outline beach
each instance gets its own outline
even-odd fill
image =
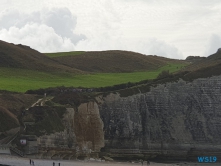
[[[142,166],[142,164],[141,163],[129,162],[110,162],[98,160],[98,161],[92,159],[83,161],[79,160],[74,161],[72,160],[51,160],[37,159],[33,159],[34,163],[35,166],[53,166],[53,161],[55,164],[55,166],[59,166],[58,165],[60,162],[60,166]],[[23,158],[14,156],[6,155],[0,155],[0,165],[19,166],[30,166],[30,159],[28,158]],[[217,163],[204,164],[200,163],[170,163],[172,164],[164,163],[157,163],[151,162],[149,166],[199,166],[203,165],[207,166],[212,165],[220,165]],[[147,164],[148,163],[144,162],[143,166],[146,166]]]

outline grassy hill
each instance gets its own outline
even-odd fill
[[[184,66],[188,64],[184,61],[172,60],[167,58],[152,56],[147,56],[133,52],[123,51],[112,51],[90,52],[84,52],[82,51],[74,52],[42,54],[35,50],[34,50],[27,46],[20,45],[16,45],[0,41],[0,90],[4,90],[20,92],[24,92],[28,90],[35,89],[52,87],[63,86],[99,87],[110,86],[123,83],[132,82],[138,82],[143,80],[156,78],[162,70],[169,70],[171,73],[179,70]]]
[[[30,47],[22,45],[16,45],[2,41],[0,41],[0,57],[1,59],[0,64],[0,68],[5,67],[10,68],[34,70],[38,71],[51,72],[67,72],[78,73],[82,73],[82,72],[73,68],[63,65],[56,61],[35,50],[30,48]]]
[[[153,79],[157,77],[159,73],[163,70],[168,70],[172,72],[176,71],[182,68],[184,66],[181,64],[169,64],[156,70],[139,72],[123,73],[100,73],[90,74],[76,75],[68,73],[64,74],[48,73],[36,71],[20,69],[16,70],[12,68],[1,68],[0,73],[0,90],[6,90],[20,92],[24,92],[31,89],[37,89],[50,87],[65,86],[70,86],[79,87],[77,86],[86,87],[99,87],[110,86],[123,83],[132,82],[137,82],[148,79]]]
[[[125,51],[121,51],[115,50],[113,51],[104,51],[82,52],[71,52],[63,53],[65,52],[58,53],[46,54],[46,55],[63,64],[76,69],[87,72],[102,73],[114,73],[125,72],[146,71],[155,70],[170,63],[185,63],[183,62],[162,57],[154,56],[150,55],[148,56],[141,54],[133,52]]]

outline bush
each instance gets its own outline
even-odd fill
[[[170,76],[169,70],[165,71],[165,70],[161,72],[157,77],[157,79],[165,78],[169,76]]]

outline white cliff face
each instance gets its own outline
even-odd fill
[[[140,151],[149,150],[183,150],[188,151],[192,148],[205,149],[213,149],[215,143],[217,148],[221,148],[221,136],[220,127],[221,123],[220,119],[221,115],[221,76],[218,76],[205,79],[198,79],[190,83],[180,80],[178,82],[168,83],[164,85],[160,85],[151,88],[150,92],[143,94],[139,94],[127,97],[118,98],[109,100],[110,96],[106,96],[105,101],[100,107],[100,114],[104,124],[105,147],[108,149],[140,149]]]
[[[193,148],[198,149],[197,153],[203,149],[214,149],[215,144],[217,149],[221,149],[221,133],[220,129],[221,121],[221,76],[203,79],[198,79],[190,83],[180,80],[178,82],[168,83],[164,85],[160,85],[151,88],[149,92],[143,94],[139,94],[127,97],[122,97],[118,94],[110,94],[106,96],[98,96],[95,101],[80,104],[77,110],[68,109],[63,119],[63,123],[66,129],[62,132],[56,133],[39,137],[39,142],[42,146],[67,147],[74,149],[80,153],[84,153],[99,152],[103,146],[108,152],[114,154],[137,153],[152,155],[154,150],[154,155],[158,154],[162,155],[166,150],[166,153],[174,156],[178,155],[184,157],[191,152]],[[182,153],[178,153],[181,149]],[[174,151],[169,153],[167,151]]]

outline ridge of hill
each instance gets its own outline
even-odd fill
[[[216,53],[213,54],[208,56],[209,57],[202,57],[198,58],[198,60],[193,62],[192,60],[192,64],[189,65],[184,69],[181,71],[188,71],[190,72],[198,70],[204,70],[206,68],[213,68],[213,67],[221,65],[221,49],[218,49]],[[187,59],[186,59],[187,61],[189,60]]]
[[[14,68],[25,69],[41,71],[48,72],[66,72],[66,71],[74,73],[81,73],[82,71],[63,65],[56,61],[33,49],[28,46],[23,45],[19,44],[17,45],[10,43],[5,42],[0,40],[0,56],[1,60],[0,63],[0,67]]]
[[[216,53],[213,54],[207,57],[208,60],[221,60],[221,48],[219,48]]]
[[[161,57],[157,56],[149,55],[145,55],[138,53],[127,51],[112,50],[110,51],[100,51],[78,52],[73,52],[61,53],[45,54],[51,57],[55,60],[63,64],[73,68],[87,72],[111,73],[123,72],[146,71],[154,70],[166,65],[169,63],[185,63],[185,61],[178,60]]]
[[[206,57],[194,56],[188,56],[185,60],[189,62],[194,63],[198,61],[200,61],[206,59]]]
[[[204,78],[213,76],[217,75],[216,76],[221,74],[221,49],[219,48],[216,53],[213,54],[207,57],[207,58],[200,61],[196,63],[194,63],[186,67],[184,71],[188,72],[184,75],[184,79],[187,80],[193,80],[197,78]],[[182,71],[183,70],[179,71],[182,72]]]
[[[201,57],[201,60],[193,62],[193,63],[187,66],[179,71],[175,73],[174,78],[181,78],[186,81],[192,81],[199,78],[207,78],[209,77],[221,75],[221,49],[219,48],[216,53],[213,54],[208,56],[209,57]]]

